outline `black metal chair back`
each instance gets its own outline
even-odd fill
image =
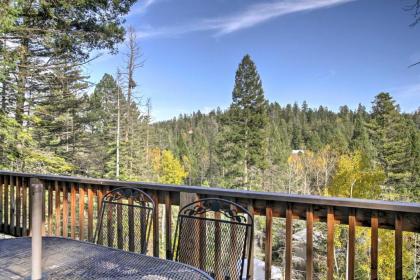
[[[252,246],[253,230],[253,219],[250,213],[243,207],[238,204],[224,199],[212,198],[205,198],[189,204],[180,209],[176,231],[176,240],[174,243],[174,252],[175,260],[181,262],[194,266],[206,272],[217,280],[224,280],[243,279],[243,276],[250,280],[249,273]],[[245,259],[248,259],[247,264],[247,268],[244,268]]]
[[[154,214],[155,204],[152,198],[146,193],[138,188],[126,187],[121,187],[112,190],[103,197],[100,214],[94,238],[94,243],[106,246],[144,254],[147,252],[148,241],[150,236],[152,216]]]

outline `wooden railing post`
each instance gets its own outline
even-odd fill
[[[153,193],[152,197],[155,203],[155,206],[153,218],[153,256],[158,257],[159,257],[160,250],[160,246],[159,237],[160,237],[159,230],[159,200],[157,192],[153,192]]]
[[[70,206],[71,212],[70,210],[71,221],[71,225],[70,230],[71,238],[74,239],[76,238],[76,183],[71,183],[71,195]]]
[[[350,209],[349,214],[349,235],[348,240],[347,261],[347,279],[350,280],[354,279],[354,274],[355,254],[355,240],[356,224],[355,209]]]
[[[78,187],[79,199],[79,223],[78,221],[79,229],[79,240],[84,240],[84,228],[85,212],[85,194],[84,185],[82,184],[81,183]]]
[[[273,214],[272,207],[269,203],[266,207],[266,211],[265,213],[266,217],[265,242],[265,279],[267,280],[271,279],[272,254],[272,243],[273,241],[272,230]]]
[[[378,215],[376,211],[372,211],[371,218],[371,280],[375,280],[378,279]]]
[[[249,269],[247,277],[249,277],[246,279],[254,279],[254,256],[255,248],[254,243],[253,236],[249,235],[249,246],[251,246],[251,251],[250,256],[251,256],[249,260],[248,259],[249,264],[249,266],[248,264]],[[255,216],[254,203],[252,199],[250,199],[249,202],[248,206],[248,210],[251,215],[253,220],[255,221]]]
[[[16,223],[15,221],[16,230],[15,232],[17,236],[22,236],[21,217],[21,193],[22,179],[21,177],[17,177],[15,178],[16,186]]]
[[[165,222],[164,220],[165,226],[165,236],[166,254],[166,258],[171,260],[173,258],[172,245],[172,204],[171,199],[170,192],[165,192],[164,198],[165,208]]]
[[[28,197],[29,189],[29,185],[30,183],[28,178],[22,178],[22,189],[23,187],[22,194],[22,219],[23,227],[22,225],[23,236],[27,236],[28,235],[29,221],[27,221],[31,219],[28,219],[28,208],[29,204],[28,202],[29,198]]]
[[[285,279],[289,280],[292,279],[292,245],[293,225],[293,221],[292,223],[293,215],[292,206],[289,202],[286,207],[286,237],[285,244],[286,242],[285,270]]]
[[[399,213],[395,213],[395,279],[398,280],[402,280],[403,278],[403,235],[402,231],[403,221],[402,215]]]
[[[0,232],[4,233],[3,216],[3,192],[4,176],[2,175],[0,175]]]
[[[54,181],[55,193],[55,235],[57,236],[61,236],[61,225],[60,202],[60,189],[58,181]]]
[[[306,279],[308,280],[312,280],[313,278],[313,209],[312,205],[308,207],[306,215]]]
[[[9,233],[10,228],[9,221],[9,181],[9,176],[4,176],[4,200],[3,205],[4,209],[3,213],[4,217],[3,222],[4,220],[3,232],[5,233]]]
[[[15,211],[16,211],[15,188],[16,184],[15,183],[15,178],[14,176],[10,176],[9,182],[10,188],[10,210],[9,215],[10,213],[10,220],[9,218],[10,224],[10,234],[14,236],[16,235],[15,218],[16,218]]]
[[[335,224],[334,217],[334,211],[333,207],[328,207],[327,220],[327,279],[329,280],[333,280],[334,272],[334,266],[333,268],[334,262],[334,222]]]
[[[94,232],[93,225],[93,208],[94,202],[93,200],[94,192],[92,188],[92,185],[89,184],[88,187],[88,241],[92,242],[93,238],[93,230]]]
[[[31,178],[31,189],[32,211],[32,219],[31,223],[32,235],[32,280],[42,279],[42,232],[43,224],[42,215],[43,185],[38,178]]]

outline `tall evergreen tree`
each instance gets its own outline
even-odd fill
[[[110,74],[105,74],[96,86],[94,91],[90,97],[90,109],[88,114],[89,124],[89,145],[91,153],[96,156],[86,159],[90,162],[89,174],[93,174],[98,177],[105,177],[116,178],[116,164],[117,142],[118,100],[118,96],[122,104],[124,101],[124,97],[115,79]]]
[[[224,165],[226,169],[226,176],[234,180],[229,184],[249,188],[250,182],[249,180],[250,176],[251,168],[258,170],[264,170],[267,166],[266,153],[267,155],[267,132],[268,116],[267,109],[268,105],[265,98],[261,80],[254,63],[249,55],[245,55],[238,67],[235,78],[235,84],[232,95],[232,102],[227,115],[227,128],[224,132]]]
[[[353,152],[358,150],[360,151],[371,160],[373,160],[375,156],[375,149],[371,140],[369,136],[368,130],[366,126],[365,112],[363,108],[363,110],[358,110],[354,122],[354,127],[353,134],[351,140],[350,147]]]
[[[398,106],[389,93],[380,93],[374,99],[372,109],[372,118],[368,125],[370,131],[370,135],[377,151],[377,157],[379,162],[383,167],[387,176],[387,185],[400,190],[400,192],[409,185],[412,177],[413,159],[412,132],[413,127],[410,126],[406,119],[400,114]]]

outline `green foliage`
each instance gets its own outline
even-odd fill
[[[36,146],[36,142],[33,140],[31,131],[25,128],[24,128],[13,119],[0,114],[0,137],[3,141],[0,142],[0,147],[1,161],[0,168],[6,169],[10,169],[23,172],[31,171],[34,172],[60,174],[67,173],[73,170],[73,166],[65,161],[64,159],[52,153],[47,152],[40,149]]]
[[[118,0],[110,1],[106,0],[92,1],[79,0],[75,1],[41,1],[37,4],[30,1],[20,0],[13,3],[12,5],[10,1],[2,1],[2,15],[0,23],[0,31],[7,33],[12,33],[18,36],[29,38],[30,44],[36,44],[45,46],[44,55],[47,54],[61,55],[66,54],[66,58],[84,59],[88,58],[91,50],[105,48],[115,52],[116,45],[124,40],[123,15],[128,13],[135,0]]]
[[[66,173],[71,171],[75,165],[86,174],[90,168],[83,159],[89,148],[85,137],[87,101],[84,92],[87,86],[85,82],[86,77],[82,76],[80,66],[89,60],[94,49],[106,49],[115,53],[118,44],[124,40],[124,17],[136,0],[62,1],[1,1],[0,6],[0,36],[5,40],[0,47],[0,111],[2,115],[2,126],[14,128],[8,132],[14,136],[3,134],[0,139],[7,151],[3,153],[0,164],[15,169],[25,168],[42,172]],[[21,135],[26,135],[24,143],[19,143],[19,149],[9,143],[19,140]],[[9,126],[10,120],[6,121],[5,116],[12,118],[17,122]],[[33,158],[26,158],[29,154]]]

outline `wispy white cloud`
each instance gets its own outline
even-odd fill
[[[236,31],[252,27],[278,17],[294,13],[326,8],[327,8],[356,0],[278,0],[269,2],[253,4],[238,13],[222,17],[205,19],[184,25],[172,27],[151,28],[147,28],[139,32],[139,37],[145,38],[149,37],[166,36],[178,36],[187,33],[199,31],[215,31],[215,36],[225,35]]]
[[[218,30],[219,34],[227,34],[241,29],[248,28],[267,21],[274,18],[289,14],[317,9],[325,8],[352,1],[353,0],[285,0],[281,1],[254,4],[247,9],[236,15],[216,19],[208,20],[209,25],[213,26]]]
[[[143,0],[139,2],[139,4],[134,6],[130,11],[128,15],[128,16],[132,16],[146,13],[147,9],[154,4],[160,0]]]

